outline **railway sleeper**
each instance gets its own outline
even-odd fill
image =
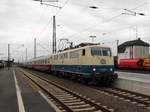
[[[70,103],[77,102],[81,102],[81,100],[80,99],[76,99],[74,100],[67,100],[62,102],[65,103]]]
[[[69,96],[73,96],[69,94],[55,94],[56,97],[60,97]]]
[[[83,101],[79,102],[66,103],[66,105],[70,106],[73,105],[81,105],[86,103]]]
[[[86,111],[91,111],[91,112],[97,109],[94,107],[89,107],[87,108],[83,108],[77,109],[73,109],[74,112],[79,112],[84,111],[88,112]]]
[[[70,98],[74,98],[78,99],[76,97],[72,96],[55,96],[58,98],[62,99],[63,98],[67,98],[65,99]]]
[[[63,101],[70,100],[74,100],[78,98],[75,97],[71,97],[73,98],[59,98],[59,100]]]
[[[73,109],[78,108],[85,108],[90,107],[92,106],[88,104],[84,104],[82,105],[78,105],[68,106]]]

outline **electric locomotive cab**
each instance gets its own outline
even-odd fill
[[[92,66],[93,68],[92,69],[94,76],[95,77],[97,78],[95,79],[106,80],[104,81],[108,80],[112,81],[117,78],[117,74],[114,74],[114,61],[111,51],[111,49],[107,47],[95,46],[97,47],[91,47],[91,54],[93,66]]]

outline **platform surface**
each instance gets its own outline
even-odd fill
[[[132,80],[143,82],[150,83],[150,74],[137,73],[125,72],[115,72],[118,73],[119,78],[123,79],[127,79]]]
[[[12,72],[5,69],[6,70],[0,69],[0,112],[18,112],[18,108],[16,92],[15,85]]]
[[[14,73],[18,82],[18,84],[20,91],[21,97],[23,104],[23,105],[25,112],[54,112],[53,108],[49,105],[45,99],[39,94],[39,92],[34,90],[30,87],[27,84],[20,75],[18,71],[17,73],[12,67],[9,71],[6,67],[5,69],[0,69],[0,112],[19,112],[19,106],[20,106],[18,102],[18,95],[16,89],[16,85],[14,77]]]
[[[118,73],[118,78],[114,84],[115,87],[127,90],[132,91],[146,95],[150,96],[150,74],[137,73],[123,72],[115,72]]]

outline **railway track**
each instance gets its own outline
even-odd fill
[[[102,103],[97,103],[93,100],[90,100],[92,99],[85,97],[87,96],[82,96],[81,94],[74,92],[60,85],[56,84],[56,83],[46,79],[40,76],[38,76],[34,74],[32,74],[21,69],[19,70],[31,81],[43,91],[53,103],[63,112],[114,112],[114,109],[108,107],[101,104]]]
[[[125,90],[117,88],[110,87],[109,89],[109,87],[107,88],[91,87],[98,90],[100,90],[98,91],[104,94],[109,95],[110,95],[116,98],[118,98],[125,101],[131,102],[133,104],[137,104],[139,106],[144,106],[149,109],[150,109],[150,96],[148,96],[137,93]]]

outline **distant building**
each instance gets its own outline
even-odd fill
[[[125,59],[140,58],[144,58],[149,56],[149,44],[143,41],[139,38],[136,40],[134,40],[125,42],[122,44],[118,46],[118,59]]]

